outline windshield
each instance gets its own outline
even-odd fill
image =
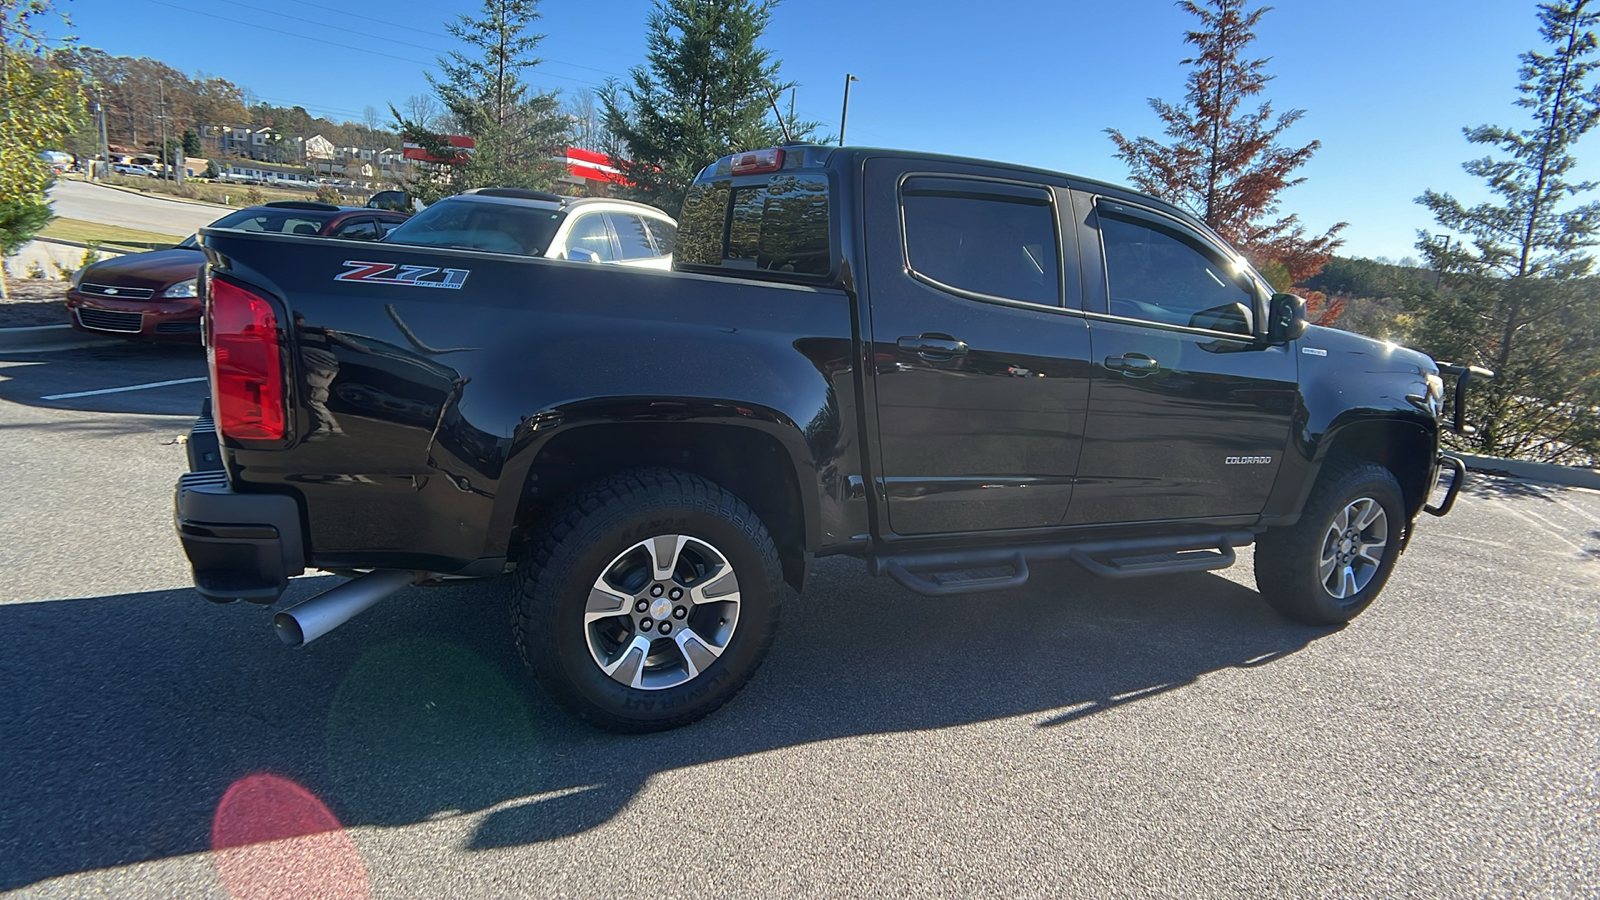
[[[545,252],[556,232],[563,214],[560,210],[525,205],[451,198],[436,203],[407,221],[386,236],[385,242],[437,247],[446,247],[522,255],[539,256]]]
[[[309,214],[306,210],[284,209],[248,209],[238,211],[213,222],[210,227],[238,229],[248,231],[293,234],[319,234],[326,217]]]

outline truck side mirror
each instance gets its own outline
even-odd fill
[[[1280,292],[1272,295],[1269,305],[1267,343],[1274,345],[1283,345],[1298,339],[1304,334],[1307,326],[1306,303],[1304,299],[1294,294]]]

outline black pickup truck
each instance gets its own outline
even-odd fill
[[[814,558],[847,553],[917,593],[936,596],[1020,587],[1040,560],[1067,560],[1095,575],[1119,577],[1219,569],[1250,543],[1263,599],[1295,621],[1336,625],[1360,613],[1383,588],[1422,511],[1444,515],[1464,481],[1461,463],[1439,453],[1444,384],[1435,361],[1405,348],[1307,324],[1302,300],[1274,292],[1240,255],[1186,212],[1126,189],[1048,171],[924,154],[796,145],[724,157],[702,171],[684,203],[671,274],[476,251],[203,230],[212,397],[189,442],[191,471],[178,482],[176,524],[201,595],[275,603],[290,577],[315,567],[355,578],[274,617],[276,631],[292,646],[312,640],[407,584],[514,573],[510,594],[514,639],[536,679],[565,707],[602,727],[638,731],[680,726],[718,708],[750,678],[769,646],[786,593],[802,590]],[[1443,467],[1455,471],[1443,499],[1429,506]]]

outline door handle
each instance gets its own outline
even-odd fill
[[[947,335],[937,334],[924,334],[917,336],[903,336],[898,339],[897,346],[901,350],[915,353],[931,361],[945,360],[964,355],[968,352],[968,345],[963,341],[955,340]]]
[[[1104,362],[1105,368],[1133,375],[1147,375],[1159,371],[1161,367],[1157,360],[1141,354],[1126,354],[1124,355],[1107,357]]]

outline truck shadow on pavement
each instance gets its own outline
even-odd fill
[[[0,892],[71,873],[212,850],[213,820],[229,786],[261,773],[291,780],[320,801],[343,826],[396,826],[463,815],[475,818],[468,848],[508,847],[573,835],[612,820],[656,773],[783,748],[861,735],[910,732],[1015,718],[1011,728],[1069,731],[1085,717],[1179,688],[1220,669],[1268,665],[1329,631],[1290,624],[1272,614],[1254,591],[1216,575],[1179,576],[1124,583],[1098,581],[1065,564],[1036,567],[1033,586],[1010,593],[938,599],[919,598],[843,559],[819,562],[805,598],[789,602],[771,656],[744,692],[708,719],[671,733],[613,736],[576,722],[551,705],[526,677],[508,638],[504,580],[404,592],[303,651],[286,651],[270,632],[268,611],[243,604],[211,606],[189,590],[0,605],[0,688],[5,767],[0,795]],[[295,580],[285,601],[298,601],[334,583],[321,577]]]
[[[0,353],[0,399],[25,406],[95,412],[154,415],[195,415],[208,389],[203,379],[207,376],[205,350],[197,344],[124,341],[43,353],[23,350]],[[50,399],[45,398],[176,381],[180,383],[155,387]]]

